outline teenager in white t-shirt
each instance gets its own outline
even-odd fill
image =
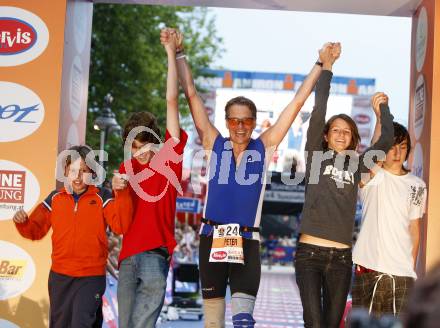
[[[365,183],[360,192],[363,205],[361,230],[353,252],[353,260],[356,269],[354,282],[352,287],[353,307],[365,307],[376,316],[387,314],[398,315],[406,303],[409,290],[412,286],[416,277],[415,268],[419,246],[420,232],[420,222],[425,210],[426,194],[426,185],[421,179],[410,173],[403,165],[408,158],[411,147],[411,141],[407,129],[403,126],[394,122],[394,145],[388,152],[385,159],[371,174],[371,179]],[[380,131],[380,117],[376,125],[376,131]],[[376,132],[372,140],[378,137]]]

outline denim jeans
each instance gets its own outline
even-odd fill
[[[117,295],[118,299],[119,327],[124,328],[154,328],[164,302],[166,286],[166,281],[169,268],[169,261],[164,256],[153,251],[146,251],[124,259],[120,265]]]
[[[350,288],[352,273],[352,257],[350,248],[344,249],[325,247],[302,243],[298,243],[295,260],[296,278],[300,293],[303,309],[304,326],[316,328],[319,327],[339,327],[345,308],[347,298]]]

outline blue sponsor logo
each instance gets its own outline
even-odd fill
[[[200,212],[200,200],[195,198],[188,198],[178,197],[176,200],[176,210],[177,212],[198,213]]]
[[[28,115],[31,113],[39,110],[39,104],[27,107],[19,107],[21,106],[14,104],[10,104],[12,105],[8,105],[4,106],[0,105],[0,120],[7,120],[9,119],[14,121],[12,122],[23,123],[37,123],[34,121],[29,120]]]

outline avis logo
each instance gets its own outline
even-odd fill
[[[13,55],[24,52],[28,50],[33,47],[37,39],[37,33],[33,26],[26,22],[22,20],[10,17],[0,17],[0,55]]]
[[[25,187],[26,177],[26,172],[24,171],[0,170],[0,203],[10,203],[17,204],[15,203],[24,204]]]
[[[48,45],[49,41],[49,31],[45,23],[41,18],[30,11],[11,6],[0,6],[0,67],[8,67],[21,65],[29,62],[37,58],[44,52]]]
[[[212,254],[212,258],[216,260],[222,260],[226,258],[227,254],[225,251],[217,251]]]
[[[27,264],[27,260],[1,260],[0,263],[0,279],[5,280],[22,280]]]

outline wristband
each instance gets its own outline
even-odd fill
[[[315,62],[315,66],[316,65],[323,67],[323,63],[318,60]]]
[[[181,59],[186,58],[186,54],[182,52],[181,54],[177,55],[176,56],[176,60],[177,60]]]

